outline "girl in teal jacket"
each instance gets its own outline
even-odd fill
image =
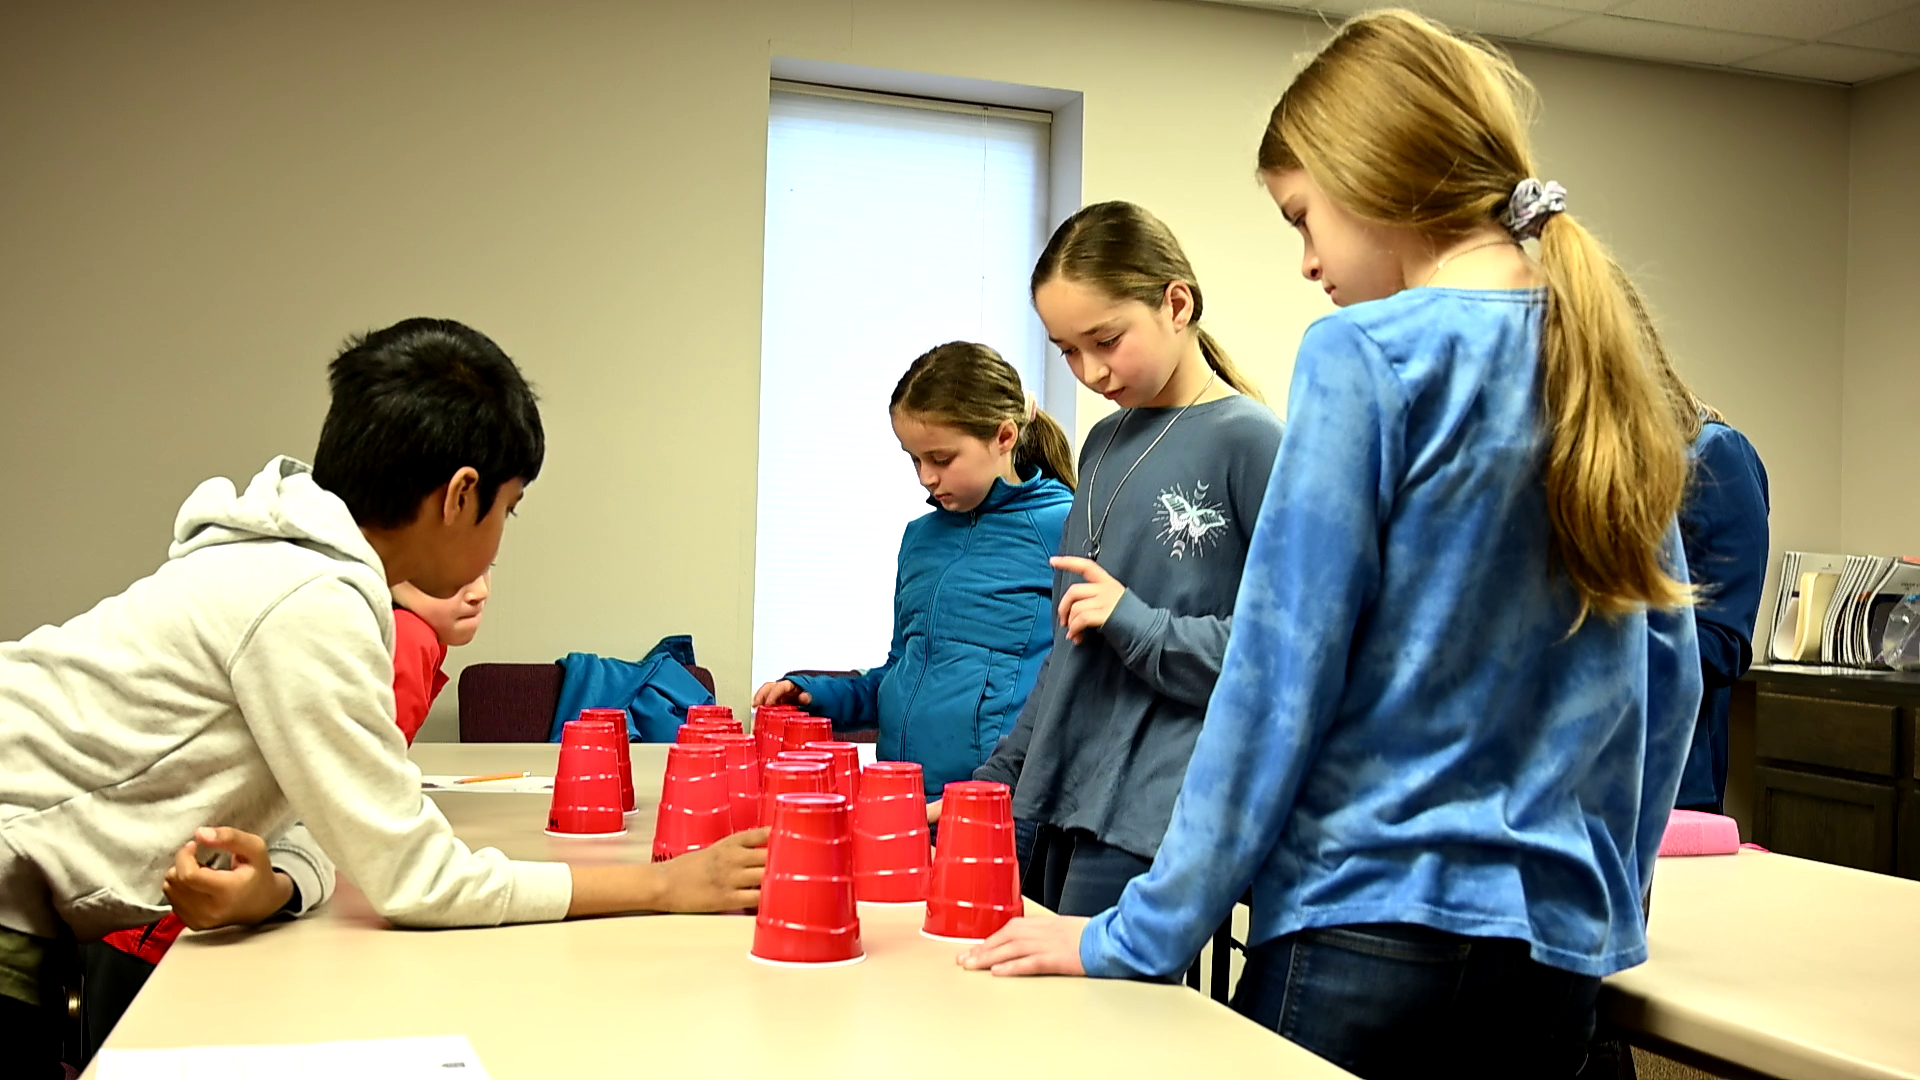
[[[899,551],[892,644],[885,663],[854,677],[793,676],[764,685],[755,694],[755,706],[794,701],[833,720],[836,732],[878,729],[878,758],[920,763],[931,799],[950,781],[969,779],[1017,719],[1052,646],[1051,565],[1072,500],[1073,451],[1061,427],[1026,395],[1014,368],[987,346],[958,342],[937,347],[916,359],[894,389],[889,407],[893,428],[935,510],[908,524]]]

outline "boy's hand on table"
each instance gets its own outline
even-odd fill
[[[736,833],[710,847],[657,864],[663,876],[659,911],[681,913],[728,912],[757,907],[767,859],[767,845],[771,832],[767,827]]]
[[[202,828],[176,854],[174,864],[165,875],[162,889],[175,914],[192,930],[208,930],[227,926],[254,925],[279,913],[293,897],[292,879],[273,869],[264,839],[257,835],[228,827]],[[201,865],[199,859],[201,848],[223,851],[231,855],[232,868],[223,870]]]

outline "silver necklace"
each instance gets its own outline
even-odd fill
[[[1422,285],[1428,287],[1449,262],[1469,254],[1492,247],[1517,243],[1511,239],[1503,238],[1486,242],[1448,255],[1438,260],[1434,269]]]
[[[1115,425],[1087,480],[1087,515],[1089,534],[1085,549],[1087,558],[1098,561],[1100,551],[1100,538],[1122,487],[1144,460],[1185,413],[1195,405],[1214,383],[1217,373],[1213,373],[1190,402],[1179,410],[1121,478],[1096,526],[1093,517],[1092,500],[1098,473],[1106,455],[1117,439],[1118,434],[1132,410],[1127,410]]]

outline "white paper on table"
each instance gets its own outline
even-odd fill
[[[877,759],[877,743],[858,743],[857,750],[859,762],[863,768],[874,763]]]
[[[511,793],[549,793],[553,790],[554,778],[549,776],[533,776],[511,779],[493,780],[475,783],[458,783],[466,774],[422,775],[423,789],[437,791]]]
[[[103,1049],[97,1056],[99,1080],[331,1080],[340,1076],[357,1080],[487,1080],[487,1074],[465,1035],[286,1045],[206,1047],[142,1050]]]

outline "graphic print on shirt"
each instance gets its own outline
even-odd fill
[[[1153,520],[1159,526],[1158,537],[1168,544],[1171,557],[1182,560],[1189,555],[1199,557],[1218,544],[1226,531],[1228,522],[1219,505],[1208,496],[1209,484],[1197,483],[1189,489],[1177,484],[1159,493]]]

